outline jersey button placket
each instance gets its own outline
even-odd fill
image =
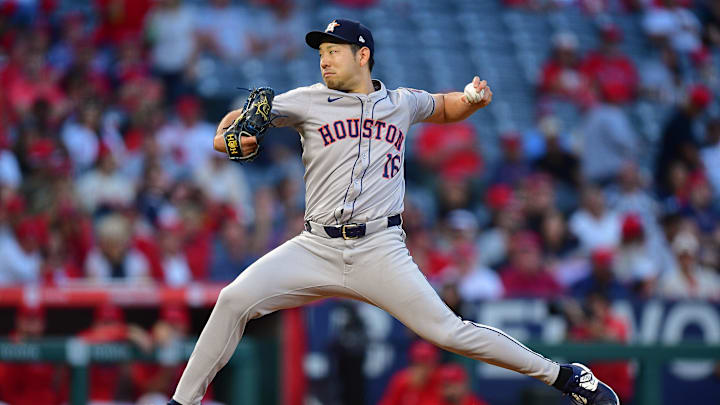
[[[362,144],[362,152],[361,157],[363,169],[363,173],[369,164],[368,157],[368,148],[372,138],[372,131],[370,138],[364,138],[363,141],[364,143],[366,140],[367,144]],[[364,115],[364,119],[372,119],[372,101],[368,98],[364,100],[364,109],[363,107]],[[362,176],[362,172],[361,174],[358,176]]]
[[[367,148],[366,139],[369,141],[370,138],[365,138],[362,136],[365,120],[370,118],[371,114],[369,110],[369,99],[359,97],[362,105],[362,111],[360,126],[359,146],[361,151],[359,164],[352,174],[352,189],[351,196],[349,196],[344,205],[346,212],[353,212],[355,207],[354,204],[362,189],[362,176],[367,166],[366,152]]]

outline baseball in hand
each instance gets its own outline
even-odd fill
[[[478,93],[475,88],[472,81],[465,86],[464,90],[464,94],[468,102],[472,104],[479,103],[484,97],[485,93],[485,89],[483,89]]]

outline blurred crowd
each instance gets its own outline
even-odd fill
[[[158,283],[178,287],[193,282],[229,282],[255,259],[301,229],[303,210],[298,160],[279,145],[255,171],[275,174],[257,187],[250,182],[247,168],[231,163],[211,149],[216,123],[207,121],[203,101],[193,87],[198,57],[230,58],[232,64],[252,55],[268,58],[291,58],[301,43],[306,28],[289,1],[255,1],[248,5],[222,0],[191,6],[176,0],[150,1],[107,0],[94,2],[94,14],[54,12],[58,2],[0,2],[0,160],[0,279],[0,285],[61,284],[81,281]],[[237,21],[264,21],[253,25]],[[254,29],[275,26],[275,30]]]
[[[590,50],[571,32],[558,32],[537,80],[537,126],[498,134],[499,159],[488,159],[472,123],[421,126],[408,139],[407,170],[408,194],[403,218],[412,257],[450,307],[461,314],[466,303],[505,298],[563,299],[571,339],[627,341],[627,327],[611,312],[611,300],[650,298],[720,300],[720,116],[717,109],[720,92],[720,1],[702,0],[504,0],[507,6],[532,11],[574,6],[597,18],[598,47]],[[241,65],[247,57],[284,63],[299,57],[305,32],[313,28],[293,0],[267,0],[188,2],[177,0],[95,0],[90,13],[60,12],[59,0],[0,1],[0,286],[136,283],[181,287],[196,282],[230,282],[257,258],[302,230],[304,198],[298,136],[285,133],[272,136],[262,157],[251,165],[237,165],[211,149],[218,116],[209,119],[208,101],[199,96],[196,85],[206,59]],[[453,404],[483,404],[479,399],[465,399],[466,376],[452,367],[435,372],[411,370],[392,381],[388,399],[420,374],[458,385],[434,390]],[[622,51],[624,31],[605,17],[608,12],[638,15],[652,57],[644,67]],[[639,100],[666,107],[657,139],[649,139],[629,116],[628,107]],[[125,326],[116,335],[150,348],[158,338]],[[579,125],[568,126],[555,112],[557,105],[572,104],[581,114]],[[368,7],[382,1],[336,0],[337,6]],[[608,382],[628,374],[621,363],[605,373]],[[436,364],[423,349],[417,349],[417,362]],[[622,388],[623,381],[613,384],[624,398],[631,396],[632,387]],[[166,316],[178,321],[183,315],[171,311]]]
[[[500,159],[484,162],[473,125],[464,122],[448,126],[426,125],[415,135],[413,153],[408,157],[410,190],[404,220],[412,256],[451,306],[459,310],[463,302],[526,297],[550,299],[562,296],[579,298],[582,304],[587,296],[597,293],[608,299],[646,299],[651,298],[720,300],[720,202],[720,116],[718,112],[718,81],[720,49],[717,36],[720,2],[662,0],[643,2],[600,2],[618,12],[639,14],[651,54],[650,67],[636,66],[633,58],[622,51],[623,31],[597,11],[597,49],[583,48],[573,32],[557,32],[553,39],[553,48],[537,79],[537,127],[499,133]],[[656,138],[648,137],[631,117],[631,107],[643,101],[665,109]],[[522,2],[505,2],[535,10],[535,6],[578,7],[590,2]],[[581,113],[577,124],[569,127],[557,113],[561,105],[571,105]],[[682,27],[676,19],[682,17],[692,22],[683,36],[670,30]],[[666,31],[657,27],[667,23]]]
[[[236,165],[211,149],[216,120],[210,121],[192,83],[198,57],[236,58],[234,64],[253,53],[263,58],[294,58],[307,25],[290,0],[270,0],[241,3],[222,0],[190,5],[177,0],[143,1],[104,0],[94,3],[95,15],[54,12],[55,2],[1,3],[0,26],[0,196],[0,285],[59,284],[85,281],[158,283],[175,287],[205,281],[228,282],[256,258],[301,230],[303,210],[302,169],[294,136],[277,135],[262,160],[251,165]],[[472,123],[421,126],[409,141],[408,171],[409,196],[405,221],[412,255],[440,290],[459,283],[460,298],[470,300],[528,296],[543,297],[577,293],[576,282],[591,283],[603,268],[617,285],[613,297],[720,298],[717,275],[720,234],[717,198],[720,194],[720,121],[707,111],[716,101],[713,78],[718,67],[709,62],[718,52],[714,23],[720,16],[714,2],[691,4],[668,0],[644,5],[647,39],[660,56],[654,69],[640,69],[620,49],[623,33],[616,25],[598,23],[599,48],[583,50],[571,32],[559,32],[538,80],[538,127],[498,134],[502,157],[485,162]],[[648,141],[628,117],[625,105],[644,97],[671,107],[658,140]],[[655,15],[698,10],[695,46],[674,44],[677,35],[652,28]],[[567,129],[553,111],[553,103],[574,103],[584,112],[579,126]],[[288,19],[286,23],[257,24],[283,28],[242,34],[230,29],[241,18],[265,21]],[[697,63],[678,67],[672,62],[687,56]]]

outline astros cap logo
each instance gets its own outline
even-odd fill
[[[326,32],[333,32],[335,27],[340,26],[340,24],[335,20],[334,20],[330,23],[329,23],[325,31]]]

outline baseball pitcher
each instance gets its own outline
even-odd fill
[[[408,253],[401,218],[405,188],[403,172],[407,133],[411,125],[421,122],[448,123],[464,120],[476,111],[490,104],[493,94],[486,82],[475,76],[462,92],[435,94],[408,88],[388,89],[381,81],[371,79],[375,44],[371,33],[362,23],[339,18],[329,23],[325,31],[312,31],[305,36],[307,44],[318,51],[323,82],[275,96],[271,88],[261,88],[252,92],[244,108],[228,113],[220,122],[213,146],[235,160],[251,160],[258,152],[267,125],[294,127],[301,136],[306,192],[305,231],[262,257],[222,290],[209,319],[200,336],[170,404],[197,405],[217,372],[228,362],[242,336],[247,322],[278,310],[300,306],[326,297],[343,297],[364,301],[387,311],[424,339],[446,350],[534,377],[570,396],[575,403],[585,405],[619,405],[617,395],[581,364],[558,364],[533,351],[498,329],[460,319],[444,303],[429,284]]]

